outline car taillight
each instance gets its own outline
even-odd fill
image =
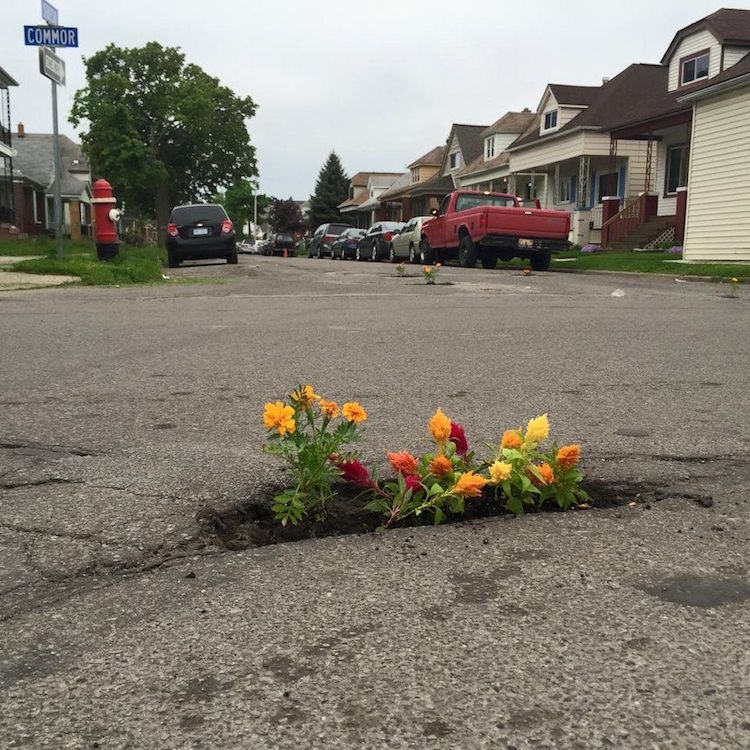
[[[229,220],[225,220],[222,224],[221,231],[223,234],[227,234],[233,231],[233,225],[231,221]]]
[[[393,235],[392,232],[386,232],[384,235],[384,241],[389,242],[392,238]]]
[[[176,224],[170,223],[167,228],[167,232],[169,236],[173,237],[177,237],[179,233],[178,229]]]

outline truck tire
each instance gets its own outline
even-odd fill
[[[481,264],[484,269],[488,269],[490,270],[496,268],[498,260],[497,254],[491,253],[493,254],[484,254],[481,258]]]
[[[434,251],[430,246],[426,239],[422,239],[420,243],[420,252],[419,254],[420,260],[423,265],[432,265],[435,261],[435,255]]]
[[[464,234],[460,239],[458,255],[459,264],[465,268],[471,268],[475,267],[478,257],[478,248],[477,244],[473,242],[471,238],[468,234]]]
[[[174,251],[170,249],[167,254],[168,254],[168,268],[175,268],[179,267],[180,263],[180,259]]]
[[[545,271],[549,270],[551,259],[551,251],[540,251],[530,256],[530,265],[533,271]]]
[[[510,262],[515,256],[515,252],[512,250],[501,250],[499,254],[499,259],[503,262]]]

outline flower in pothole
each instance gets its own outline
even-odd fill
[[[368,417],[367,413],[363,407],[356,402],[346,402],[342,408],[342,412],[345,418],[350,422],[358,424],[366,420]]]
[[[465,497],[480,497],[482,494],[482,488],[489,482],[485,478],[474,474],[474,472],[470,471],[462,474],[451,491],[453,494]]]
[[[264,424],[267,430],[276,429],[281,436],[294,433],[296,428],[294,417],[294,410],[291,406],[284,404],[281,400],[274,403],[270,402],[265,405],[264,418]]]

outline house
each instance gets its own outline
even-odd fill
[[[706,212],[717,208],[729,217],[737,209],[737,196],[729,189],[742,189],[744,175],[750,172],[747,120],[732,119],[743,115],[743,87],[748,86],[744,72],[750,47],[750,10],[722,9],[678,31],[669,45],[659,65],[651,66],[649,85],[642,91],[634,92],[633,106],[610,118],[609,126],[613,150],[617,149],[621,139],[640,139],[647,144],[646,174],[651,177],[648,190],[623,206],[613,206],[603,224],[602,241],[607,247],[632,247],[654,237],[650,228],[666,227],[655,239],[683,244],[688,201],[694,208],[691,250],[686,250],[686,257],[732,258],[744,252],[735,240],[727,241],[726,230],[714,223],[710,240],[706,229],[697,229],[707,219]],[[708,173],[691,165],[691,152],[698,111],[700,115],[700,144],[695,148],[700,164],[714,166]],[[691,186],[698,191],[695,200],[690,199]]]
[[[483,152],[458,172],[457,178],[460,188],[507,192],[510,161],[510,155],[507,148],[537,122],[537,115],[525,108],[522,112],[508,112],[480,134],[483,140]]]
[[[10,101],[9,88],[18,84],[4,69],[0,68],[0,237],[7,236],[16,232],[12,173],[13,167],[13,158],[16,153],[12,146],[10,118]]]
[[[447,140],[441,169],[440,173],[442,177],[449,177],[453,183],[453,189],[460,187],[457,177],[464,168],[482,154],[484,141],[483,134],[489,126],[458,124],[453,124]]]
[[[750,134],[747,127],[750,122],[750,50],[742,59],[681,98],[681,102],[692,104],[691,146],[688,162],[686,209],[683,258],[687,260],[714,261],[750,261]]]
[[[445,146],[437,146],[409,164],[407,170],[389,189],[379,196],[379,201],[386,206],[384,213],[389,220],[406,221],[414,216],[428,215],[432,208],[437,208],[444,195],[452,191],[454,186],[451,176],[442,177],[441,172],[444,162]]]
[[[357,172],[350,180],[348,198],[337,207],[342,217],[351,222],[352,226],[363,228],[367,228],[379,219],[384,219],[379,214],[380,205],[377,198],[386,190],[400,177],[401,173],[393,172]]]
[[[20,231],[27,234],[54,232],[54,177],[53,134],[26,133],[23,124],[19,122],[14,143],[16,154],[13,160],[13,181],[16,222]],[[75,239],[90,235],[92,227],[92,189],[90,168],[80,146],[64,135],[59,135],[59,144],[62,170],[60,185],[62,200],[64,233]]]

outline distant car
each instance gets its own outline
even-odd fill
[[[375,261],[387,256],[390,243],[395,233],[401,229],[405,225],[401,222],[383,221],[373,224],[359,241],[357,251],[355,256],[357,260],[369,259]]]
[[[285,250],[289,258],[294,255],[294,247],[295,243],[293,235],[286,233],[279,233],[274,236],[273,244],[271,248],[270,255],[278,255],[283,256]]]
[[[311,239],[308,249],[308,257],[314,257],[321,258],[327,255],[331,257],[331,247],[334,241],[346,230],[350,228],[349,225],[334,223],[327,223],[319,226],[316,230]]]
[[[238,252],[246,254],[251,254],[256,252],[256,246],[254,241],[248,240],[244,240],[236,244],[237,246]]]
[[[421,234],[422,222],[432,217],[426,217],[418,216],[410,219],[406,224],[401,231],[394,235],[391,240],[389,246],[389,260],[394,263],[400,259],[406,258],[412,263],[419,263],[419,249]]]
[[[345,231],[333,242],[331,250],[332,258],[338,258],[343,260],[355,257],[359,239],[366,234],[366,230],[354,228],[350,228]]]
[[[233,225],[223,207],[217,204],[191,204],[174,207],[168,221],[166,245],[169,267],[174,268],[187,259],[225,258],[229,264],[237,264],[238,260],[236,238]]]

